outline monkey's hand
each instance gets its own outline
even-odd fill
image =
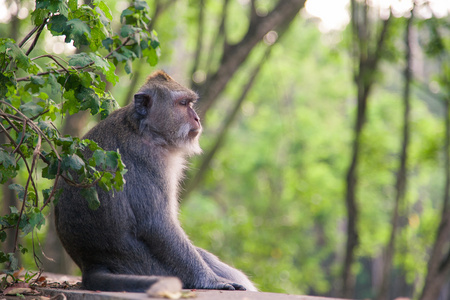
[[[247,289],[243,286],[239,284],[235,283],[231,283],[226,279],[218,277],[220,278],[219,281],[214,282],[211,287],[208,287],[208,289],[228,290],[245,290]]]

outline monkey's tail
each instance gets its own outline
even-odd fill
[[[174,279],[179,282],[180,280],[175,277],[149,276],[135,275],[116,274],[101,270],[103,271],[98,271],[83,273],[82,280],[83,288],[90,290],[120,292],[124,291],[129,292],[145,292],[149,290],[149,288],[159,286],[162,284],[165,286],[169,283],[169,285],[173,285]],[[180,290],[181,288],[181,281],[180,283]]]

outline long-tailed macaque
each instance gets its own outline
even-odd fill
[[[177,216],[178,210],[177,190],[185,164],[185,158],[201,152],[198,141],[202,128],[199,118],[193,108],[197,94],[179,84],[163,71],[157,71],[151,75],[135,95],[132,103],[114,112],[88,132],[84,137],[96,141],[104,150],[119,150],[128,171],[125,175],[126,182],[123,191],[110,193],[97,187],[101,206],[96,210],[91,210],[78,189],[63,183],[63,191],[55,208],[56,227],[59,236],[66,250],[82,271],[82,283],[84,288],[92,290],[142,292],[166,276],[178,277],[186,289],[219,289],[256,291],[255,287],[243,273],[229,266],[210,253],[193,245],[181,227]]]

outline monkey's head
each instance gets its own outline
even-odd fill
[[[179,84],[163,71],[157,71],[148,77],[146,82],[134,96],[134,115],[139,122],[139,129],[142,134],[150,133],[159,138],[164,140],[167,145],[176,149],[184,151],[188,155],[199,154],[201,151],[198,140],[202,130],[200,119],[192,107],[198,98],[197,94]]]

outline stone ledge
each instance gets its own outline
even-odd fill
[[[335,298],[308,296],[261,292],[237,291],[215,290],[194,290],[195,298],[185,298],[189,299],[240,300],[322,300],[340,300]],[[167,300],[167,298],[156,298],[147,296],[147,294],[143,293],[115,292],[106,292],[71,289],[70,290],[44,287],[38,287],[37,290],[47,297],[54,297],[60,294],[64,294],[68,300],[100,300],[143,299],[147,300],[158,299],[162,299]],[[82,279],[78,276],[71,276],[49,273],[44,273],[43,276],[45,276],[49,282],[67,282],[70,284],[75,284]],[[187,292],[191,290],[183,290]]]
[[[195,290],[196,298],[186,298],[189,299],[203,299],[226,300],[307,300],[339,300],[336,298],[329,298],[309,296],[293,295],[274,293],[259,292],[237,291],[207,290]],[[147,300],[156,299],[167,300],[167,298],[157,298],[149,297],[144,293],[112,292],[98,292],[83,290],[68,290],[45,288],[37,288],[45,295],[51,297],[57,296],[62,293],[67,297],[67,300],[110,300],[143,299]]]

